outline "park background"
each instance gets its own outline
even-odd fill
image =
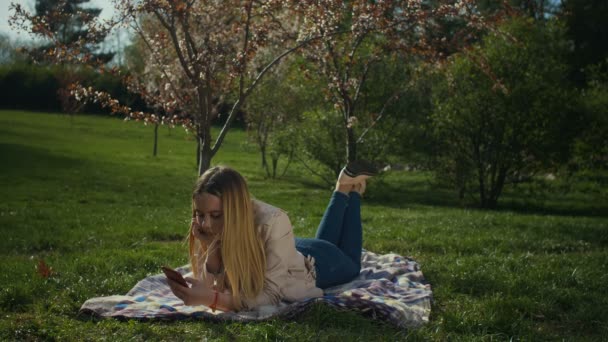
[[[189,96],[195,88],[189,76],[180,75],[169,40],[156,39],[160,51],[169,51],[164,64],[156,60],[159,50],[146,50],[146,41],[126,29],[112,36],[95,34],[85,43],[80,39],[90,33],[87,24],[65,10],[57,24],[36,29],[37,35],[53,28],[60,33],[49,39],[25,40],[3,35],[0,71],[1,174],[0,228],[3,236],[0,281],[0,338],[8,340],[153,339],[207,339],[494,340],[602,340],[607,334],[608,303],[604,292],[608,261],[607,244],[608,88],[606,25],[608,6],[598,1],[511,1],[500,5],[479,0],[477,10],[429,27],[421,23],[415,36],[381,26],[387,18],[366,16],[350,2],[317,2],[328,7],[341,33],[314,41],[277,62],[245,97],[238,80],[251,87],[256,73],[277,54],[277,42],[302,42],[282,34],[256,41],[256,50],[219,73],[212,109],[205,112],[194,102],[167,90],[175,84]],[[159,272],[160,265],[185,265],[191,187],[206,163],[230,165],[245,174],[255,197],[287,210],[298,236],[313,236],[340,166],[354,158],[370,159],[387,170],[369,183],[363,208],[364,248],[379,253],[393,252],[416,258],[435,293],[430,323],[418,329],[402,331],[360,315],[317,306],[294,321],[277,320],[261,323],[94,321],[77,313],[87,298],[126,293],[140,279]],[[143,32],[157,32],[149,11],[137,17]],[[161,82],[157,72],[163,64],[177,76]],[[433,36],[424,47],[412,41],[427,29]],[[338,55],[363,35],[356,55]],[[67,2],[91,15],[86,20],[96,20],[100,10]],[[294,13],[313,19],[325,14],[294,7]],[[226,38],[219,46],[238,46],[243,40]],[[162,10],[184,16],[184,10],[174,6]],[[61,45],[67,54],[47,54]],[[203,150],[217,146],[208,161]],[[302,24],[299,32],[320,32]],[[364,26],[353,14],[369,19]],[[225,132],[218,146],[210,143]],[[20,14],[31,23],[36,17]],[[239,50],[225,48],[226,56]],[[95,97],[89,89],[102,90]],[[114,98],[126,107],[113,105]],[[57,2],[36,1],[50,6]]]

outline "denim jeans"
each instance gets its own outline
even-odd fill
[[[362,229],[360,213],[360,195],[353,191],[349,195],[339,192],[334,192],[317,230],[316,238],[296,238],[296,249],[305,256],[309,255],[315,258],[316,276],[316,286],[322,289],[348,282],[359,274],[361,265],[362,237]]]

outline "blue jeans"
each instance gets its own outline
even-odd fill
[[[316,286],[322,289],[349,282],[359,274],[361,265],[362,237],[362,229],[360,213],[360,195],[353,191],[349,195],[339,192],[334,192],[318,228],[316,238],[296,238],[296,249],[305,256],[309,255],[315,258],[316,276]]]

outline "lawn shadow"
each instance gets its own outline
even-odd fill
[[[130,193],[135,197],[139,196],[142,200],[148,198],[152,201],[162,202],[162,196],[152,196],[151,191],[155,181],[180,184],[185,182],[176,174],[166,172],[161,168],[150,169],[148,165],[138,165],[131,168],[130,172],[125,172],[109,177],[107,176],[114,173],[116,165],[103,160],[86,159],[82,157],[56,154],[51,149],[11,143],[0,143],[0,154],[3,158],[2,166],[0,166],[0,182],[8,183],[15,182],[23,183],[35,188],[35,184],[44,184],[50,187],[58,186],[62,189],[68,189],[63,194],[72,196],[76,201],[80,195],[80,204],[91,202],[86,196],[90,196],[102,202],[115,203],[119,200],[117,196],[122,193]],[[147,174],[151,177],[139,177],[143,174]]]
[[[465,206],[463,202],[458,200],[456,194],[448,189],[438,187],[428,180],[423,178],[390,180],[386,178],[378,178],[369,182],[367,191],[364,196],[367,202],[394,208],[402,208],[409,205],[421,205],[443,207],[461,208]]]
[[[392,336],[402,336],[406,331],[385,320],[380,319],[372,309],[364,312],[344,309],[338,309],[322,303],[314,303],[303,310],[257,321],[243,321],[226,319],[219,317],[192,317],[182,316],[170,318],[150,317],[131,318],[118,316],[104,318],[86,311],[77,313],[73,318],[81,322],[91,322],[98,323],[111,319],[123,322],[135,321],[141,323],[148,323],[166,326],[172,326],[183,323],[203,323],[206,330],[212,331],[212,335],[226,337],[231,341],[243,336],[239,330],[247,336],[251,338],[268,335],[280,340],[286,336],[280,336],[283,331],[289,335],[289,326],[293,323],[309,327],[303,331],[318,332],[317,338],[327,328],[335,333],[341,330],[349,334],[360,335],[376,336],[382,333],[392,332]],[[235,325],[241,327],[234,330]]]
[[[528,200],[529,199],[517,199],[509,198],[499,202],[499,206],[495,211],[502,212],[508,211],[524,214],[542,215],[563,216],[588,217],[608,217],[608,203],[596,202],[592,203],[588,202],[582,204],[571,199],[565,198],[552,198],[549,205]]]
[[[371,340],[373,336],[377,336],[381,333],[391,333],[393,337],[402,336],[406,331],[378,315],[375,309],[371,308],[362,311],[344,307],[338,308],[326,303],[318,302],[306,308],[303,312],[299,313],[295,316],[280,318],[283,320],[292,320],[304,325],[310,326],[311,330],[321,332],[329,327],[333,330],[344,330],[355,336],[361,336],[364,340],[368,339]]]
[[[79,312],[74,317],[75,320],[85,323],[88,322],[92,322],[98,324],[107,320],[115,320],[126,323],[131,321],[146,324],[152,324],[166,326],[172,326],[185,323],[205,323],[205,328],[213,332],[214,335],[226,337],[230,340],[236,340],[238,336],[234,332],[229,329],[229,324],[232,323],[242,324],[242,322],[229,322],[219,319],[205,319],[190,317],[183,317],[171,319],[170,318],[150,317],[133,318],[119,317],[102,317],[85,312]],[[129,330],[129,324],[124,328]],[[257,322],[249,322],[253,324]]]
[[[413,205],[419,205],[450,208],[464,208],[482,211],[486,210],[496,212],[514,212],[524,214],[587,217],[608,217],[608,201],[604,200],[591,203],[587,201],[583,203],[574,198],[574,194],[562,194],[556,195],[549,192],[535,195],[511,193],[505,194],[499,201],[498,206],[495,210],[483,209],[476,203],[476,199],[470,196],[460,201],[455,191],[435,184],[430,179],[422,177],[391,179],[383,177],[370,181],[365,197],[366,202],[392,208],[402,208]]]
[[[9,178],[13,176],[27,177],[32,176],[45,176],[66,170],[80,167],[84,163],[81,159],[57,155],[46,149],[18,144],[4,143],[0,143],[0,154],[3,158],[3,162],[0,171],[3,177]]]

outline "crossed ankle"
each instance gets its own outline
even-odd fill
[[[348,193],[352,191],[352,185],[347,184],[343,184],[337,183],[334,191],[343,193],[347,195],[348,195]]]

